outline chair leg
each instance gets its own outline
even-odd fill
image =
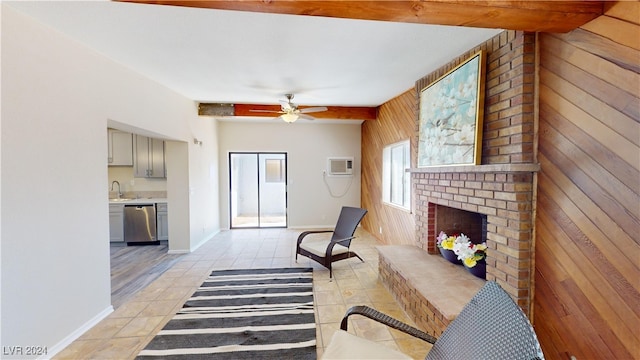
[[[355,256],[356,257],[362,261],[363,263],[364,261],[357,253],[353,252],[350,251],[349,253],[349,257]]]

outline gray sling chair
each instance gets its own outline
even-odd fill
[[[488,281],[449,325],[438,339],[422,331],[390,317],[366,306],[355,306],[349,309],[342,321],[341,330],[337,330],[323,355],[323,360],[336,359],[412,359],[405,354],[368,340],[358,337],[347,332],[348,316],[359,314],[433,344],[425,359],[451,360],[470,359],[512,360],[523,359],[545,359],[533,328],[525,315],[512,299],[496,282]]]
[[[297,239],[296,254],[296,262],[299,254],[310,258],[328,268],[330,272],[330,279],[332,276],[332,262],[355,257],[364,262],[362,258],[350,249],[351,240],[355,238],[353,235],[359,223],[367,212],[367,210],[353,207],[342,207],[336,226],[334,230],[319,230],[302,232]],[[306,239],[309,234],[333,233],[330,239],[326,237],[321,238],[312,236]]]

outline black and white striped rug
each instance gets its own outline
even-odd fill
[[[209,277],[176,314],[140,353],[136,359],[316,359],[316,334],[313,304],[312,277],[312,268],[281,268],[213,271]]]

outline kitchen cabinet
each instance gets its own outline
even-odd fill
[[[155,178],[166,178],[165,168],[164,145],[164,141],[139,135],[133,135],[133,155],[134,177]]]
[[[132,134],[113,129],[108,129],[108,166],[133,166],[133,138]]]
[[[156,234],[157,240],[168,240],[168,208],[167,203],[156,203],[157,228],[157,232]]]
[[[124,204],[109,204],[109,224],[110,238],[110,242],[124,242]]]

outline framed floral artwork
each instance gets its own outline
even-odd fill
[[[476,165],[480,164],[482,137],[482,123],[484,104],[485,54],[480,51],[423,89],[420,94],[418,167],[457,165]]]

